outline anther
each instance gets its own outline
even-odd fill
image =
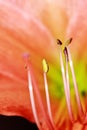
[[[62,44],[61,40],[57,39],[57,43],[58,45],[62,45]]]
[[[67,62],[69,61],[68,50],[67,52],[67,47],[65,47],[64,50],[63,49]]]
[[[71,38],[70,38],[65,42],[65,46],[68,46],[70,43],[71,45],[71,43],[73,39]]]
[[[47,73],[49,71],[49,67],[45,59],[44,58],[42,62],[43,64],[43,71]]]
[[[28,61],[30,57],[29,53],[25,53],[24,52],[23,57],[25,61],[25,69],[28,69],[29,65],[28,66]]]

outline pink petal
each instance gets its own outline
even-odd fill
[[[32,113],[30,103],[28,90],[27,85],[27,75],[24,67],[25,65],[23,58],[23,53],[27,52],[31,55],[31,59],[33,59],[34,64],[37,69],[36,70],[38,73],[39,65],[37,65],[41,62],[42,58],[47,56],[49,60],[51,57],[51,62],[56,52],[54,51],[52,55],[51,51],[55,48],[54,43],[54,41],[49,32],[31,13],[31,11],[27,13],[22,10],[15,5],[14,6],[9,2],[5,3],[7,2],[0,1],[0,18],[1,16],[0,23],[0,71],[0,79],[1,77],[0,88],[1,93],[0,96],[0,113],[9,115],[10,114],[15,114],[23,116],[29,119],[30,120],[32,120]],[[36,74],[39,75],[39,73]]]

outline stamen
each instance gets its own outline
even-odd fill
[[[82,118],[84,115],[83,109],[82,106],[80,99],[80,98],[77,85],[76,81],[76,77],[75,76],[73,64],[69,50],[68,46],[67,49],[67,50],[69,58],[69,62],[71,70],[73,80],[74,86],[76,97],[78,108],[80,117]]]
[[[26,61],[26,67],[28,71],[28,87],[30,95],[30,99],[33,113],[34,118],[37,125],[39,129],[41,128],[40,123],[38,118],[36,109],[35,104],[34,94],[33,89],[31,77],[30,70],[29,72],[28,59],[29,55],[28,54],[24,54],[24,57]]]
[[[28,57],[30,56],[26,54],[25,53],[24,58],[26,62],[26,66],[28,71],[28,86],[30,94],[30,99],[33,113],[34,117],[35,120],[39,129],[42,129],[41,123],[40,123],[38,115],[35,104],[34,96],[34,92],[35,92],[37,97],[38,103],[40,107],[40,110],[43,116],[44,121],[46,125],[46,128],[50,129],[48,130],[53,130],[54,129],[52,123],[51,123],[47,114],[44,108],[42,101],[41,96],[38,89],[37,83],[35,81],[33,74],[32,66],[30,62],[29,60],[28,62]]]
[[[69,91],[66,80],[64,68],[62,56],[61,49],[60,52],[60,58],[61,68],[63,80],[65,93],[67,105],[70,118],[70,119],[73,124],[74,120],[74,119],[71,107],[70,99],[70,95]]]
[[[70,92],[69,79],[68,66],[69,59],[67,49],[65,46],[64,51],[65,57],[66,69],[66,80],[67,86],[67,90],[69,94],[69,101],[70,99]]]
[[[49,67],[45,59],[44,58],[42,62],[43,64],[44,78],[45,87],[46,99],[47,107],[50,120],[55,130],[56,128],[56,127],[53,120],[52,113],[51,109],[50,100],[48,89],[48,86],[46,73],[48,72],[49,68]]]
[[[65,75],[64,67],[62,55],[62,51],[60,47],[60,61],[62,74],[64,86],[65,95],[66,97],[66,101],[67,105],[70,118],[70,119],[73,124],[74,120],[74,119],[71,107],[70,98],[69,88],[68,88]]]

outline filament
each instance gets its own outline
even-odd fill
[[[34,96],[32,84],[31,78],[30,71],[28,71],[28,79],[29,83],[28,81],[28,86],[30,94],[30,99],[33,113],[35,121],[39,129],[41,128],[39,120],[37,114],[35,104]]]
[[[46,99],[47,107],[50,120],[54,128],[54,130],[56,129],[56,127],[53,120],[51,108],[50,101],[49,93],[48,88],[47,78],[46,73],[47,73],[49,68],[47,63],[45,59],[43,59],[43,67],[44,75],[43,73],[44,77],[44,83],[45,87]]]
[[[75,76],[73,64],[69,50],[68,46],[67,49],[69,58],[69,62],[71,70],[73,80],[74,86],[76,97],[78,108],[80,117],[83,117],[84,113],[83,110],[80,99],[77,85],[76,81],[76,77]]]
[[[84,114],[82,106],[80,99],[77,85],[75,76],[74,69],[71,57],[69,50],[67,46],[71,43],[72,39],[73,38],[71,38],[67,40],[65,44],[66,45],[64,49],[64,52],[66,60],[66,73],[65,75],[63,61],[62,55],[62,51],[60,47],[60,58],[61,68],[63,80],[64,86],[64,88],[66,99],[67,104],[69,113],[71,120],[72,122],[73,117],[71,108],[70,99],[70,90],[69,81],[68,66],[68,61],[69,63],[72,75],[74,86],[75,92],[77,103],[78,108],[79,112],[79,115],[82,121],[84,118]],[[63,45],[60,43],[63,43],[59,40],[57,40],[57,42],[59,45]]]
[[[69,94],[69,101],[70,99],[70,91],[69,78],[68,67],[68,63],[66,59],[66,78],[67,86],[67,90]]]
[[[66,69],[66,77],[67,89],[69,96],[69,101],[70,99],[70,90],[69,79],[68,66],[69,59],[67,49],[65,46],[64,51],[65,57]]]
[[[57,44],[58,44],[60,48],[59,49],[60,53],[59,51],[60,58],[60,62],[62,75],[64,87],[64,89],[66,100],[68,111],[70,119],[73,124],[74,120],[74,119],[71,107],[70,98],[69,86],[68,82],[69,83],[66,78],[64,68],[63,60],[62,55],[62,51],[60,45],[62,45],[62,43],[58,38],[57,40]],[[68,59],[68,54],[67,56],[67,61]],[[68,70],[66,71],[68,72]],[[68,74],[69,73],[67,73],[67,74]]]
[[[65,74],[63,62],[62,53],[61,47],[60,49],[60,58],[61,70],[63,79],[64,87],[65,94],[66,98],[66,101],[67,105],[70,118],[71,122],[74,122],[74,119],[71,107],[70,99],[69,86],[68,87],[66,79]]]

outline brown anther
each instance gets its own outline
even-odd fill
[[[62,45],[62,42],[58,39],[57,38],[57,43],[58,45]]]
[[[71,43],[73,39],[74,38],[70,38],[69,42],[70,40],[70,44]]]
[[[65,46],[68,46],[70,43],[71,45],[71,43],[73,39],[71,38],[70,38],[66,41]]]
[[[67,52],[67,47],[65,47],[63,51],[67,60],[68,61],[69,61],[68,50]]]

